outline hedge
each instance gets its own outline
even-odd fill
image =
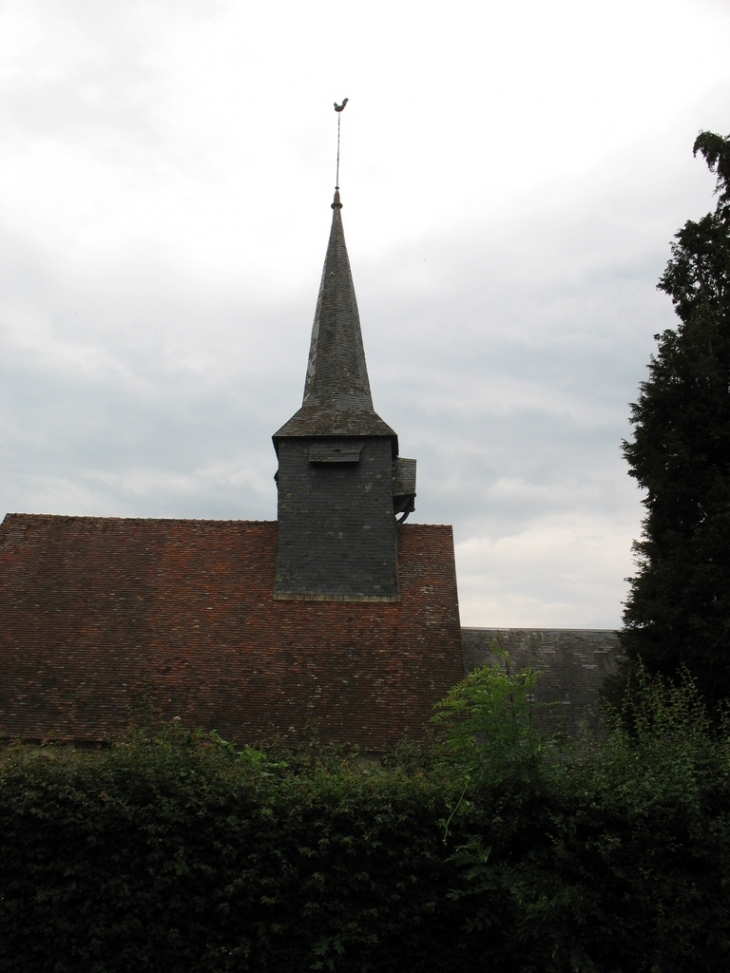
[[[118,971],[304,973],[311,970],[393,973],[494,971],[498,973],[663,973],[730,970],[730,780],[727,739],[714,736],[692,715],[674,713],[666,726],[657,721],[631,738],[622,730],[583,754],[543,750],[535,761],[516,761],[517,772],[479,770],[479,744],[467,760],[442,749],[364,769],[345,755],[325,751],[296,756],[248,749],[239,754],[219,740],[176,729],[160,738],[131,740],[99,753],[70,753],[58,748],[8,747],[0,757],[0,968],[6,973],[114,973]]]

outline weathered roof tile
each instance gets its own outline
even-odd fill
[[[376,750],[391,746],[404,734],[419,734],[435,702],[464,675],[451,527],[404,524],[398,531],[401,602],[394,604],[273,601],[277,525],[273,522],[172,520],[7,515],[0,530],[0,735],[28,739],[96,740],[120,734],[148,696],[168,719],[178,715],[187,724],[214,730],[239,743],[299,733],[313,720],[324,738]]]

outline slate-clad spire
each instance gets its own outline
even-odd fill
[[[333,217],[312,332],[303,403],[316,402],[341,410],[353,407],[360,410],[373,411],[373,406],[361,334],[357,304],[342,223],[340,193],[336,191],[333,205]]]
[[[273,436],[278,458],[277,484],[278,498],[277,557],[273,598],[281,600],[364,601],[399,602],[397,515],[406,516],[415,506],[415,461],[399,458],[396,433],[375,413],[368,378],[356,300],[342,225],[339,192],[335,192],[332,226],[316,308],[302,408]]]
[[[292,436],[395,436],[394,431],[374,412],[361,333],[358,309],[342,224],[340,195],[337,190],[332,205],[333,217],[313,326],[302,408],[274,436],[274,440]]]

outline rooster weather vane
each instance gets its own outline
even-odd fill
[[[337,152],[336,175],[336,182],[335,189],[339,191],[340,148],[341,115],[349,100],[347,97],[343,99],[342,103],[338,105],[337,102],[334,102],[334,109],[337,114]]]

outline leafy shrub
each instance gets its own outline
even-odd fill
[[[153,734],[144,730],[100,753],[70,753],[58,748],[9,747],[0,757],[0,968],[9,973],[114,973],[118,971],[303,973],[308,970],[398,973],[531,973],[673,973],[730,969],[730,759],[727,733],[710,726],[691,681],[672,688],[646,678],[632,698],[631,730],[617,717],[606,738],[575,754],[538,734],[532,721],[532,673],[510,675],[502,668],[472,675],[443,702],[436,717],[437,739],[429,750],[407,743],[380,766],[360,764],[353,754],[312,744],[296,754],[271,747],[238,750],[218,738],[189,732],[176,723]]]
[[[495,924],[506,930],[501,969],[528,971],[643,971],[726,970],[730,961],[730,899],[726,878],[730,861],[730,751],[727,732],[715,732],[691,679],[674,686],[640,672],[629,703],[632,714],[611,714],[608,735],[576,754],[536,734],[524,692],[533,685],[530,672],[517,674],[511,696],[495,673],[478,673],[450,695],[468,700],[469,717],[450,730],[457,757],[468,730],[507,706],[500,733],[482,743],[473,735],[475,751],[462,765],[468,776],[476,765],[492,769],[477,779],[459,813],[470,816],[475,830],[451,858],[462,878],[450,894],[466,906],[465,924],[488,957]],[[513,766],[511,778],[500,769],[505,761]],[[502,740],[505,752],[494,755]]]

